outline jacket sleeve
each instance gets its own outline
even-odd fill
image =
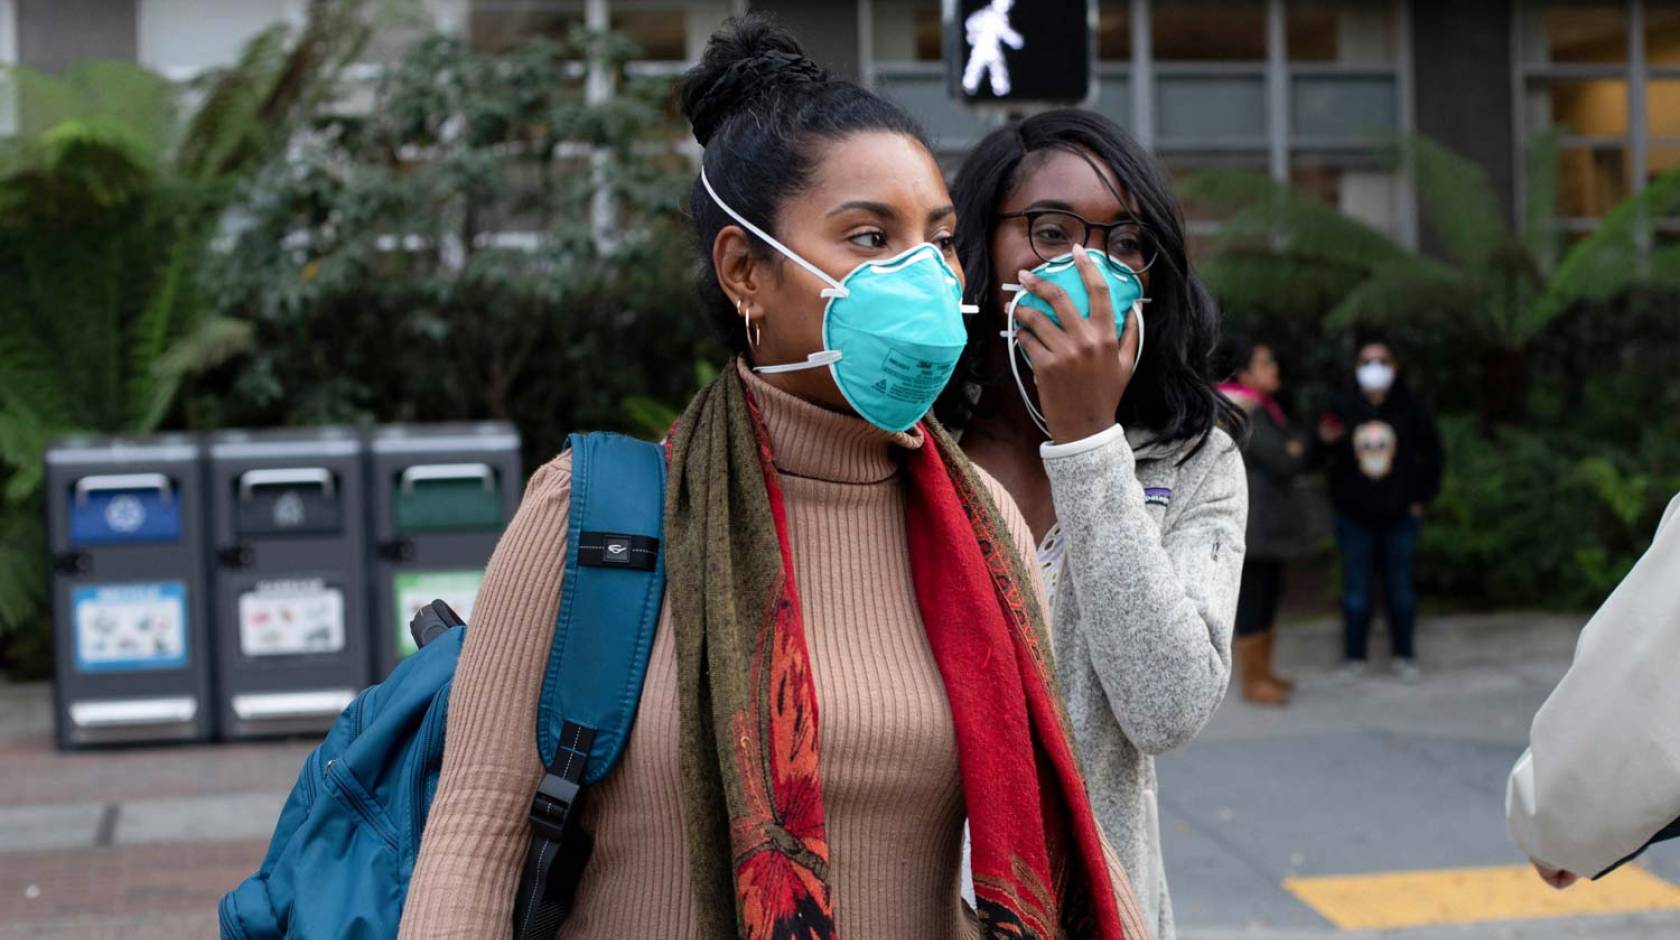
[[[491,937],[510,933],[515,890],[529,836],[528,810],[542,773],[534,738],[536,711],[561,593],[571,481],[569,452],[538,470],[529,484],[519,510],[499,542],[481,587],[450,695],[442,770],[407,896],[400,934],[401,938]]]
[[[1231,636],[1245,543],[1247,483],[1240,453],[1224,434],[1214,434],[1190,466],[1205,465],[1205,473],[1181,472],[1180,490],[1171,497],[1185,506],[1164,534],[1147,512],[1133,453],[1119,426],[1085,440],[1043,450],[1058,520],[1067,541],[1067,575],[1080,612],[1078,622],[1057,624],[1057,630],[1079,630],[1112,710],[1125,736],[1143,752],[1156,755],[1186,743],[1203,727],[1223,698],[1229,682]]]
[[[1433,502],[1439,494],[1444,474],[1444,452],[1436,420],[1420,403],[1417,409],[1416,429],[1417,443],[1416,491],[1414,501],[1427,505]]]
[[[1287,428],[1279,428],[1263,415],[1251,414],[1251,433],[1243,457],[1248,466],[1255,468],[1271,479],[1285,483],[1304,471],[1308,465],[1308,454],[1304,446],[1301,456],[1292,455],[1287,448],[1292,438]]]
[[[1511,838],[1534,860],[1584,876],[1595,876],[1641,848],[1656,833],[1680,817],[1680,724],[1680,682],[1675,681],[1674,664],[1680,661],[1680,593],[1673,580],[1680,567],[1680,497],[1670,506],[1653,544],[1582,631],[1571,668],[1534,718],[1529,749],[1518,761],[1508,781],[1506,812]]]

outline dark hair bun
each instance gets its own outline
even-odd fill
[[[765,14],[754,13],[731,18],[711,37],[699,63],[683,75],[679,88],[683,113],[692,126],[696,140],[704,147],[731,116],[748,111],[753,105],[799,86],[827,81],[827,72],[807,57],[792,33]]]

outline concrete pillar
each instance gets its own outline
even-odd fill
[[[1513,210],[1517,151],[1513,131],[1511,3],[1468,3],[1461,0],[1415,0],[1411,13],[1416,120],[1417,131],[1448,146],[1482,166],[1509,213]]]

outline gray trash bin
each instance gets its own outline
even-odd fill
[[[523,486],[518,432],[504,422],[448,425],[393,425],[374,430],[369,441],[369,485],[376,553],[373,583],[377,674],[382,677],[415,648],[407,625],[418,607],[435,599],[443,599],[470,624],[473,604],[484,569],[500,535],[516,509]]]
[[[207,570],[200,442],[185,434],[148,438],[76,437],[53,442],[45,457],[49,549],[54,563],[51,590],[56,647],[55,688],[57,740],[65,748],[116,743],[206,740],[211,729]]]
[[[213,583],[218,734],[225,739],[325,731],[371,676],[373,651],[368,629],[366,507],[362,436],[350,428],[324,428],[304,431],[222,432],[208,438],[210,504],[215,558]]]

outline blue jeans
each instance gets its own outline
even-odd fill
[[[1335,527],[1342,560],[1342,603],[1344,623],[1345,656],[1348,660],[1365,661],[1368,655],[1368,639],[1374,608],[1374,586],[1379,579],[1383,583],[1393,655],[1397,658],[1414,658],[1414,634],[1416,615],[1416,596],[1413,568],[1420,526],[1417,518],[1410,516],[1387,526],[1370,526],[1338,514]]]

